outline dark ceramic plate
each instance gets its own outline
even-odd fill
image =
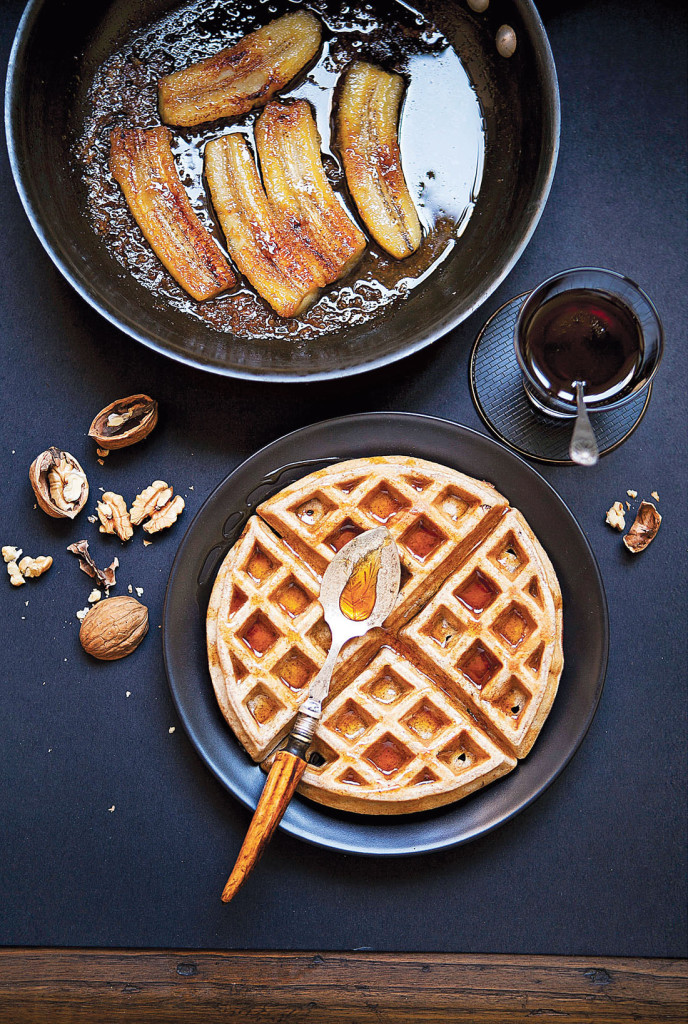
[[[172,567],[163,614],[164,657],[171,690],[180,718],[199,754],[221,782],[247,806],[254,809],[266,777],[238,744],[218,709],[207,668],[205,642],[205,614],[216,570],[257,504],[295,480],[332,462],[375,455],[402,454],[433,460],[492,483],[522,511],[552,559],[563,593],[565,666],[554,706],[531,753],[507,777],[455,804],[409,816],[361,816],[333,810],[297,797],[291,803],[281,824],[285,830],[314,844],[360,854],[391,855],[417,853],[463,843],[496,828],[532,802],[560,773],[578,748],[593,718],[603,686],[608,650],[608,621],[606,600],[600,574],[590,547],[568,508],[539,474],[499,444],[467,428],[436,418],[402,413],[372,413],[326,421],[296,431],[265,447],[229,475],[205,502],[186,533]]]
[[[454,328],[485,301],[513,267],[534,232],[549,193],[558,151],[560,119],[557,77],[547,36],[532,0],[499,0],[480,15],[456,0],[414,0],[414,4],[434,21],[460,55],[481,103],[487,139],[484,173],[476,207],[452,255],[407,297],[365,323],[351,324],[314,341],[297,343],[277,336],[250,340],[212,329],[208,324],[160,299],[123,269],[88,222],[86,188],[72,156],[89,107],[88,92],[98,67],[140,29],[181,4],[175,0],[30,0],[20,23],[8,67],[5,114],[7,140],[13,175],[28,217],[49,256],[82,297],[111,322],[132,337],[169,357],[213,372],[251,379],[297,381],[338,377],[378,367],[421,349]],[[495,34],[504,22],[514,27],[519,44],[510,60],[496,53]],[[256,0],[242,0],[240,7],[259,23],[266,21],[265,7]],[[390,19],[399,20],[401,8],[395,0],[374,0]]]

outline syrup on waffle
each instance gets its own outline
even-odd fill
[[[384,523],[395,538],[402,562],[402,590],[386,626],[344,646],[312,745],[313,757],[298,790],[318,802],[352,811],[390,814],[421,810],[457,800],[510,771],[531,748],[552,704],[563,665],[561,595],[550,561],[522,516],[492,486],[438,465],[409,457],[382,457],[341,463],[307,476],[263,503],[221,566],[208,607],[208,652],[212,680],[222,713],[252,758],[261,762],[289,731],[295,714],[329,649],[330,637],[317,597],[323,571],[338,549],[362,531]]]

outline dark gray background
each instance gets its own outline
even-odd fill
[[[542,221],[518,266],[481,311],[432,348],[389,369],[339,383],[287,387],[221,380],[165,360],[122,336],[73,293],[42,250],[20,206],[4,150],[0,154],[0,325],[2,376],[0,542],[56,559],[48,576],[16,590],[0,581],[4,632],[0,716],[0,942],[7,944],[352,949],[667,956],[686,954],[685,394],[686,390],[686,21],[678,3],[553,1],[541,4],[560,78],[563,126],[558,170]],[[437,414],[482,430],[467,389],[467,360],[472,340],[489,313],[553,272],[575,265],[604,265],[636,279],[655,300],[666,327],[667,349],[647,415],[632,439],[593,469],[541,469],[579,518],[600,563],[610,605],[611,651],[606,687],[592,728],[570,767],[533,806],[490,836],[461,848],[417,858],[378,861],[323,851],[278,834],[255,876],[228,908],[217,897],[249,821],[249,814],[208,774],[176,720],[163,669],[159,626],[167,576],[179,539],[206,496],[231,469],[265,443],[312,421],[357,411],[393,409]],[[34,507],[26,469],[49,443],[65,447],[83,461],[95,496],[100,485],[132,496],[155,477],[169,480],[188,502],[182,521],[148,548],[101,537],[83,515],[73,524],[50,520]],[[100,563],[119,555],[118,593],[142,585],[152,632],[134,656],[117,664],[95,664],[80,651],[76,611],[85,605],[90,583],[64,548],[82,535],[90,538]],[[116,397],[138,391],[152,393],[161,403],[160,425],[147,443],[98,465],[86,430],[95,411]],[[664,524],[653,547],[633,561],[604,521],[605,510],[628,489],[659,492]],[[7,0],[0,7],[1,58],[6,59],[23,4]]]

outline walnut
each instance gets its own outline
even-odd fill
[[[165,506],[153,514],[143,526],[144,531],[150,534],[156,533],[174,524],[185,507],[185,502],[181,496],[177,495]]]
[[[117,449],[134,444],[148,436],[157,424],[158,414],[158,403],[146,395],[140,394],[117,400],[100,411],[94,419],[88,433],[96,442],[99,449],[110,450]]]
[[[144,605],[132,597],[123,596],[106,599],[92,606],[88,613],[84,618],[80,630],[80,641],[86,653],[100,660],[116,660],[131,654],[141,642],[148,630],[148,610]]]
[[[18,564],[18,568],[25,577],[35,578],[40,576],[48,570],[53,565],[53,560],[51,556],[38,556],[35,560],[26,555]]]
[[[173,498],[173,488],[163,481],[157,480],[137,496],[130,510],[132,524],[137,525],[148,519],[143,528],[147,533],[152,534],[169,527],[175,522],[185,507],[184,499],[178,495]]]
[[[157,480],[136,497],[130,510],[130,517],[133,525],[138,525],[167,503],[172,498],[173,490],[165,481]]]
[[[11,585],[17,587],[23,585],[25,582],[24,578],[17,564],[14,560],[10,560],[7,564],[7,569],[10,579]]]
[[[22,549],[12,546],[4,546],[1,551],[3,559],[7,563],[12,561],[17,562],[22,554]]]
[[[99,529],[101,533],[117,535],[121,541],[126,541],[133,536],[133,529],[123,497],[113,492],[104,492],[101,499],[98,503],[96,510],[101,523]]]
[[[662,518],[653,504],[643,501],[640,505],[634,522],[629,532],[623,539],[624,544],[631,553],[638,553],[646,548],[655,537],[661,524]]]
[[[625,528],[625,517],[623,505],[620,501],[616,501],[606,513],[606,522],[612,527],[622,532]]]
[[[87,478],[80,464],[70,453],[51,447],[39,455],[32,464],[29,471],[30,481],[40,507],[50,516],[56,518],[74,518],[79,513],[86,503],[89,491]]]

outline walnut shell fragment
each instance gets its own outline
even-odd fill
[[[623,538],[623,543],[630,552],[635,554],[644,550],[657,535],[662,519],[654,504],[642,500],[635,519],[628,533]]]
[[[115,558],[110,566],[103,570],[98,569],[89,551],[88,541],[84,539],[68,546],[67,550],[71,553],[75,554],[79,559],[81,570],[94,579],[107,591],[116,584],[115,571],[119,565],[119,560]]]
[[[100,449],[112,450],[130,446],[144,439],[152,432],[158,421],[158,403],[147,395],[139,394],[116,400],[100,411],[92,421],[88,435],[93,438]]]
[[[56,518],[75,518],[85,505],[88,498],[89,490],[87,478],[79,462],[69,453],[52,446],[34,460],[29,471],[30,481],[40,507],[50,516]]]
[[[148,610],[142,603],[131,597],[121,596],[103,600],[92,607],[84,617],[79,634],[81,644],[86,653],[100,660],[117,660],[131,654],[138,646],[148,631]]]

